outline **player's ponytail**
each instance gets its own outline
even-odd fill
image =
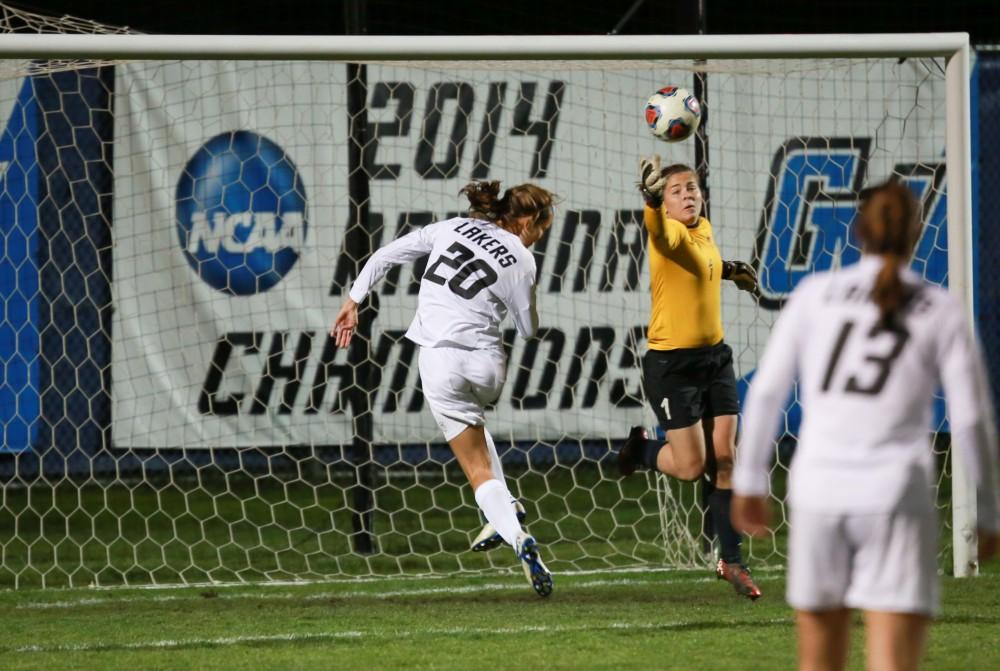
[[[863,196],[857,230],[865,252],[883,257],[883,265],[877,276],[871,295],[879,309],[883,326],[891,324],[908,299],[908,291],[901,277],[901,269],[907,265],[917,240],[918,230],[918,206],[910,190],[900,183],[890,181],[868,190]]]
[[[880,309],[881,322],[886,325],[891,324],[894,318],[902,307],[904,300],[905,288],[900,277],[899,271],[902,264],[899,257],[894,254],[883,254],[883,266],[878,274],[872,292],[872,299]]]
[[[528,226],[536,226],[547,222],[555,199],[552,193],[536,185],[528,183],[515,186],[506,190],[502,197],[499,196],[500,188],[500,181],[480,181],[470,183],[461,189],[460,193],[466,196],[470,202],[469,216],[493,222],[516,235],[522,234],[522,218],[529,215],[532,219]]]
[[[500,197],[500,181],[477,181],[468,184],[460,190],[460,194],[466,196],[470,204],[468,212],[471,217],[487,221],[496,222],[504,215],[506,205]]]

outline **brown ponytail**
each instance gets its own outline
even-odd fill
[[[495,222],[504,216],[508,203],[499,197],[500,187],[500,181],[478,181],[467,184],[459,191],[460,195],[465,195],[468,199],[470,204],[468,212],[471,217],[488,221]]]
[[[478,181],[467,184],[459,193],[466,196],[470,203],[469,216],[492,222],[516,235],[520,235],[522,231],[522,218],[526,216],[533,217],[529,226],[540,225],[548,221],[555,198],[552,193],[536,185],[528,183],[515,186],[507,189],[502,197],[499,196],[500,188],[500,181]]]
[[[883,326],[891,324],[909,298],[908,291],[902,280],[900,272],[908,263],[918,237],[918,205],[910,190],[899,182],[889,181],[869,190],[864,194],[857,224],[857,231],[865,252],[882,256],[883,266],[878,274],[871,295],[879,309]]]

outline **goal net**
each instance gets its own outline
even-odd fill
[[[504,333],[510,368],[503,394],[486,415],[512,491],[522,502],[554,572],[641,567],[708,567],[712,554],[700,483],[678,483],[646,473],[621,479],[614,454],[631,425],[655,426],[639,380],[650,298],[640,197],[635,187],[638,156],[658,152],[669,162],[697,163],[707,177],[708,206],[723,258],[752,261],[761,276],[760,299],[723,287],[723,319],[743,393],[785,296],[805,274],[853,261],[860,253],[849,231],[861,187],[891,177],[907,182],[923,202],[924,231],[912,265],[933,282],[949,281],[945,148],[946,61],[939,48],[922,57],[767,58],[623,57],[584,60],[564,53],[533,60],[386,54],[346,55],[335,37],[310,57],[265,38],[240,55],[183,57],[184,36],[168,42],[104,42],[123,47],[92,54],[117,65],[47,69],[35,47],[16,46],[33,60],[0,82],[4,132],[0,137],[3,319],[0,352],[6,372],[2,409],[1,585],[14,587],[277,580],[483,572],[516,569],[512,552],[471,553],[468,545],[482,525],[471,491],[437,430],[421,393],[415,346],[404,338],[426,259],[391,272],[366,311],[356,345],[340,351],[326,332],[361,262],[376,247],[415,228],[463,212],[459,188],[477,178],[536,183],[560,195],[554,226],[535,248],[541,332],[529,342]],[[648,94],[669,83],[692,88],[701,76],[707,144],[659,142],[650,135],[641,112]],[[800,414],[792,402],[775,453],[775,496],[780,509]],[[782,513],[774,537],[746,545],[753,566],[782,566],[786,527]],[[53,63],[88,55],[48,40]]]

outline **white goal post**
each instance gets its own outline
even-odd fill
[[[655,87],[702,74],[725,82],[708,90],[704,159],[723,258],[747,258],[776,279],[760,305],[725,289],[722,315],[742,378],[750,374],[784,294],[802,274],[852,255],[849,237],[824,242],[851,214],[861,182],[893,176],[919,183],[928,231],[937,212],[947,228],[927,234],[928,258],[947,238],[946,269],[921,256],[924,273],[974,304],[969,41],[965,33],[925,34],[688,36],[267,36],[0,34],[0,69],[9,79],[114,66],[113,139],[107,139],[112,192],[92,196],[112,200],[110,298],[95,309],[109,311],[98,329],[112,345],[100,388],[112,401],[101,444],[60,446],[62,465],[47,475],[44,451],[57,441],[45,400],[55,389],[67,405],[81,401],[54,350],[0,352],[0,357],[40,361],[56,382],[39,392],[39,409],[0,416],[27,426],[25,445],[0,456],[0,483],[26,489],[25,502],[0,504],[0,520],[31,521],[31,539],[0,539],[0,549],[24,562],[0,572],[0,584],[163,583],[477,571],[506,567],[508,557],[466,559],[456,552],[475,529],[474,503],[442,456],[401,331],[412,310],[409,268],[391,277],[361,363],[324,346],[322,332],[351,277],[357,230],[366,235],[361,251],[461,207],[457,189],[474,178],[540,182],[567,197],[540,264],[542,326],[552,326],[537,344],[509,343],[511,377],[494,413],[487,416],[521,493],[556,547],[554,570],[705,564],[700,507],[695,489],[645,477],[639,491],[614,475],[613,450],[632,423],[651,422],[636,376],[648,303],[648,274],[634,213],[634,166],[641,151],[691,163],[695,141],[663,146],[643,129],[641,107]],[[977,574],[976,497],[951,449],[951,549],[955,576]],[[266,175],[203,194],[219,156],[235,156]],[[97,510],[59,498],[109,480],[122,489],[116,509],[103,492]],[[784,542],[776,538],[751,551],[755,562],[781,563]],[[353,83],[362,80],[360,110],[326,89]],[[31,95],[10,86],[0,94],[8,116]],[[48,512],[89,531],[60,534],[45,527]],[[359,64],[342,82],[329,83],[329,62]],[[221,214],[235,185],[250,206]],[[102,474],[81,477],[69,464],[82,456]],[[159,511],[134,502],[147,495],[170,506]],[[134,557],[132,566],[112,558],[123,548]],[[175,540],[157,535],[164,526],[177,529]],[[351,161],[332,155],[350,143]],[[254,198],[272,199],[270,215]],[[54,489],[37,504],[41,484]],[[31,564],[41,547],[45,565]]]

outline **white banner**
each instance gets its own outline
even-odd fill
[[[130,448],[231,447],[350,443],[353,420],[340,392],[352,382],[346,352],[334,349],[326,331],[346,292],[344,236],[350,218],[347,65],[332,63],[135,63],[119,67],[116,100],[114,212],[113,438],[116,445]],[[636,173],[639,155],[660,151],[668,162],[694,162],[694,141],[667,145],[650,137],[642,115],[646,96],[669,82],[690,87],[691,73],[661,69],[485,70],[368,65],[367,69],[371,230],[377,244],[466,208],[458,189],[473,179],[500,179],[505,186],[532,181],[560,195],[555,225],[538,251],[541,338],[513,343],[505,392],[486,418],[491,432],[507,441],[619,437],[652,418],[641,402],[639,370],[650,299]],[[765,307],[727,285],[722,298],[727,338],[737,355],[740,376],[752,372],[779,302],[801,273],[841,262],[850,240],[836,232],[850,221],[855,190],[868,179],[882,179],[902,165],[932,166],[928,183],[934,187],[943,144],[942,82],[908,64],[846,67],[834,77],[819,69],[783,73],[784,64],[756,64],[773,75],[712,74],[709,79],[711,216],[724,259],[761,257]],[[376,442],[419,443],[442,440],[419,391],[414,347],[401,337],[415,309],[415,270],[406,266],[381,288],[371,356],[379,383],[372,407]]]

